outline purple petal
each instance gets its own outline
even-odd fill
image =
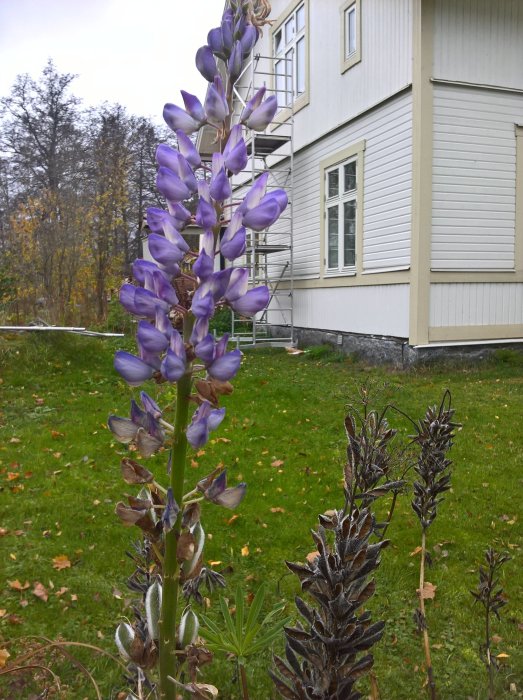
[[[248,57],[258,38],[258,31],[252,24],[248,24],[245,29],[240,39],[244,60]]]
[[[201,165],[201,159],[198,151],[191,140],[182,130],[178,130],[176,134],[178,142],[178,147],[181,154],[185,157],[187,161],[194,169]]]
[[[272,121],[278,108],[278,105],[276,96],[272,95],[263,102],[260,106],[255,109],[249,117],[243,120],[247,127],[255,131],[264,131]]]
[[[230,183],[224,169],[222,168],[211,182],[210,187],[210,195],[214,200],[222,202],[231,197],[232,191]]]
[[[224,295],[228,302],[233,301],[245,295],[248,289],[249,271],[245,268],[235,268],[231,273],[228,286]]]
[[[261,103],[266,91],[266,87],[262,86],[255,94],[246,104],[241,113],[240,118],[240,122],[245,122],[251,115],[253,111],[259,107]]]
[[[243,50],[240,41],[236,41],[232,49],[227,65],[227,69],[231,83],[234,84],[239,77],[242,69],[243,57]]]
[[[156,419],[160,418],[164,414],[156,402],[143,390],[140,394],[140,399],[145,410],[151,416]]]
[[[169,342],[166,336],[149,323],[146,321],[139,321],[136,337],[140,347],[148,352],[155,353],[161,353],[168,347]]]
[[[241,362],[241,354],[240,350],[234,350],[215,360],[207,369],[210,376],[221,381],[228,381],[234,377],[240,368]]]
[[[162,523],[164,532],[167,533],[173,528],[180,510],[180,509],[173,496],[172,488],[169,486],[167,493],[167,502],[162,517]]]
[[[246,231],[244,227],[241,227],[231,239],[227,241],[222,240],[220,247],[221,254],[229,261],[233,261],[244,254],[246,246]]]
[[[205,102],[205,110],[207,114],[207,118],[210,123],[218,127],[221,125],[229,113],[229,108],[223,89],[221,78],[216,75],[214,82],[208,86]]]
[[[207,278],[213,273],[214,267],[214,263],[213,259],[202,250],[199,255],[197,259],[193,265],[193,272],[202,280]]]
[[[182,250],[162,236],[153,233],[148,235],[148,244],[150,253],[155,260],[161,264],[168,266],[180,262],[184,256],[184,251]]]
[[[138,386],[152,377],[153,372],[153,368],[148,365],[140,359],[131,354],[124,351],[117,351],[114,360],[114,366],[116,370],[130,386]]]
[[[232,48],[233,42],[233,26],[232,17],[228,16],[224,13],[221,25],[222,39],[224,50],[228,56]]]
[[[172,335],[173,328],[170,321],[168,316],[163,310],[157,309],[155,316],[155,324],[158,330],[165,334],[168,338]]]
[[[178,381],[184,375],[186,367],[184,360],[179,357],[169,348],[161,364],[161,368],[160,370],[162,374],[168,381],[173,382]]]
[[[163,301],[172,306],[177,305],[179,300],[173,287],[165,277],[162,271],[158,270],[153,273],[154,293]]]
[[[201,295],[195,293],[192,301],[191,310],[194,316],[200,319],[208,319],[212,317],[214,313],[215,302],[212,295],[209,293]]]
[[[206,116],[205,111],[201,103],[197,97],[181,89],[181,94],[184,101],[185,107],[190,116],[201,124],[206,120]]]
[[[204,421],[193,421],[187,428],[186,434],[189,444],[195,449],[200,448],[206,444],[209,436],[209,431],[207,427],[207,423]]]
[[[151,319],[155,317],[157,309],[159,308],[165,311],[169,308],[167,303],[160,299],[152,292],[148,290],[140,288],[135,288],[134,304],[137,310],[137,315]]]
[[[214,501],[216,497],[220,495],[225,491],[227,483],[227,477],[226,470],[223,470],[211,483],[209,487],[204,491],[204,495],[210,500]]]
[[[208,319],[202,318],[197,318],[194,325],[190,340],[192,344],[196,346],[208,333],[209,324]]]
[[[206,44],[198,49],[195,61],[197,69],[208,82],[213,82],[215,76],[217,75],[218,71],[217,65],[211,47]]]
[[[214,357],[214,352],[215,344],[213,336],[211,334],[207,334],[195,347],[195,353],[198,358],[202,360],[207,364],[212,362]]]
[[[234,174],[238,174],[246,167],[248,160],[247,147],[242,137],[237,144],[231,149],[225,159],[225,164],[229,171],[230,171]]]
[[[218,55],[220,58],[224,58],[224,50],[222,33],[220,27],[209,30],[207,38],[207,42],[214,54]]]
[[[186,352],[184,342],[182,337],[180,333],[176,329],[172,329],[170,341],[170,347],[173,352],[184,361],[186,360]]]
[[[191,217],[191,212],[180,203],[168,203],[169,207],[169,211],[176,223],[175,225],[178,231],[184,228],[186,224],[190,221]]]
[[[198,204],[196,215],[196,221],[197,225],[206,230],[213,229],[217,222],[217,218],[216,211],[213,205],[208,202],[204,199],[200,197]]]
[[[201,246],[200,250],[205,252],[209,257],[214,258],[215,251],[215,247],[214,234],[210,231],[206,231],[203,235],[201,239]]]
[[[220,425],[223,420],[225,416],[226,409],[224,407],[220,409],[214,409],[210,411],[207,421],[208,426],[209,430],[214,430]]]
[[[163,113],[163,117],[168,126],[174,131],[181,130],[186,134],[190,134],[198,130],[200,126],[199,122],[191,117],[185,110],[173,104],[168,103],[164,106]]]
[[[141,427],[148,428],[148,417],[146,412],[140,408],[133,398],[130,403],[130,419],[137,427]]]
[[[148,207],[146,213],[147,224],[151,230],[156,233],[159,233],[163,231],[164,222],[165,218],[168,214],[165,210],[155,207]]]
[[[172,171],[164,166],[161,166],[158,171],[156,181],[156,185],[161,194],[168,200],[172,202],[179,202],[189,198],[191,194],[190,190],[182,180]]]
[[[256,181],[247,193],[241,205],[237,208],[236,212],[244,213],[250,209],[258,205],[264,196],[265,195],[269,173],[265,171]]]
[[[243,224],[255,231],[261,231],[271,226],[278,218],[281,212],[278,200],[275,198],[266,198],[257,206],[245,213],[243,217]]]
[[[180,153],[166,144],[159,144],[157,147],[155,157],[159,166],[164,166],[173,171],[178,173],[178,162],[180,157]]]
[[[270,297],[268,288],[265,285],[248,291],[245,295],[233,301],[229,302],[231,307],[239,314],[245,316],[252,316],[264,309],[265,309],[269,302]]]

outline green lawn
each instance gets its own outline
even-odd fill
[[[499,698],[518,697],[509,691],[511,683],[523,691],[521,560],[522,366],[510,352],[480,366],[436,367],[401,372],[367,367],[330,357],[288,356],[283,350],[247,352],[232,395],[226,399],[227,417],[201,455],[194,456],[189,470],[197,481],[221,461],[228,467],[230,482],[248,481],[247,497],[238,510],[238,517],[211,505],[205,508],[203,524],[209,536],[204,558],[218,569],[228,568],[231,593],[239,582],[248,593],[267,580],[273,602],[296,595],[297,584],[284,565],[284,559],[300,561],[314,548],[309,533],[319,512],[342,505],[341,480],[345,446],[343,425],[346,403],[355,400],[357,387],[364,382],[387,382],[382,397],[417,418],[450,387],[458,421],[464,424],[451,454],[454,461],[453,484],[428,535],[434,564],[426,576],[437,587],[435,601],[429,601],[427,613],[433,647],[433,661],[441,700],[486,698],[484,670],[477,654],[483,627],[480,608],[474,608],[469,590],[476,586],[476,569],[488,544],[510,552],[513,559],[504,567],[503,585],[509,598],[500,623],[494,623],[495,652],[508,654],[498,678]],[[122,528],[113,513],[116,501],[133,489],[121,480],[118,461],[127,448],[114,442],[105,424],[108,413],[126,415],[131,391],[112,370],[112,353],[125,343],[69,336],[0,338],[0,543],[2,550],[0,644],[31,635],[85,642],[114,653],[114,624],[127,614],[131,596],[124,584],[133,567],[125,553],[138,531]],[[424,696],[423,653],[411,616],[415,608],[419,558],[411,555],[419,543],[419,529],[406,495],[400,501],[389,534],[392,542],[377,573],[377,593],[370,603],[374,619],[387,619],[385,636],[375,649],[375,671],[383,700],[409,700]],[[100,684],[104,698],[114,697],[125,686],[112,660],[81,650],[78,654]],[[248,668],[253,700],[266,700],[273,695],[265,671],[271,660],[264,656]],[[218,684],[223,698],[239,698],[229,661],[210,666],[206,680]],[[64,678],[71,698],[96,697],[87,680],[68,663]],[[28,698],[27,686],[10,686],[5,675],[0,678],[0,697]],[[166,454],[147,460],[147,466],[163,479]],[[33,594],[36,581],[45,586],[47,602]],[[396,421],[401,437],[410,433],[406,420]],[[163,404],[172,399],[171,389],[163,386]],[[14,658],[22,642],[7,647]],[[21,592],[12,586],[17,581],[30,586]]]

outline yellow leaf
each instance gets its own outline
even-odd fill
[[[435,592],[437,587],[430,582],[425,580],[424,584],[423,589],[420,596],[424,599],[435,599]],[[419,596],[420,594],[420,589],[416,589]]]
[[[281,507],[271,507],[270,510],[273,513],[284,513],[285,511],[285,509]]]
[[[421,546],[417,546],[414,550],[409,553],[409,556],[412,557],[416,556],[418,554],[422,551],[422,547]]]
[[[231,525],[233,522],[239,518],[239,516],[238,514],[234,514],[228,521],[227,519],[227,525]]]
[[[246,557],[249,556],[249,547],[246,545],[242,547],[241,552],[242,557]]]
[[[23,584],[22,585],[18,579],[17,579],[13,581],[8,581],[8,585],[14,590],[22,591],[28,589],[30,586],[29,581],[27,581]]]
[[[0,668],[6,667],[5,666],[8,658],[10,657],[10,653],[5,649],[0,649]]]
[[[217,566],[222,564],[222,561],[218,561],[220,560],[216,561],[209,561],[209,565],[212,566]]]
[[[53,563],[53,568],[60,570],[71,567],[71,562],[67,555],[58,555],[52,559]]]
[[[309,563],[313,563],[318,556],[319,556],[319,552],[316,550],[307,554],[306,559]]]
[[[496,655],[497,660],[498,659],[504,659],[509,658],[510,655],[509,655],[505,653],[500,653]]]

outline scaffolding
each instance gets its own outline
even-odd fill
[[[275,94],[279,105],[284,105],[264,132],[249,131],[246,140],[249,159],[246,168],[233,181],[234,199],[241,197],[263,172],[268,171],[267,192],[280,188],[286,191],[288,198],[288,206],[274,225],[260,233],[248,229],[245,256],[237,264],[249,269],[249,286],[268,286],[270,300],[267,308],[252,318],[244,318],[232,311],[232,339],[240,347],[257,346],[294,345],[293,292],[293,140],[294,132],[292,59],[282,59],[285,72],[280,69],[277,76],[273,69],[273,57],[253,53],[234,88],[235,108],[233,115],[233,123],[238,122],[243,107],[259,88],[266,86],[266,95]],[[281,329],[277,337],[271,337],[270,326],[277,326]]]

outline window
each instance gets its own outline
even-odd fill
[[[341,72],[343,73],[361,60],[361,0],[347,0],[343,5],[341,9]]]
[[[356,201],[357,187],[357,162],[354,158],[326,171],[326,216],[327,250],[326,266],[328,271],[340,271],[346,268],[354,268],[356,264],[356,215],[357,205]]]
[[[363,155],[366,142],[360,141],[354,145],[328,158],[320,164],[322,181],[322,200],[323,214],[322,218],[323,274],[329,276],[342,274],[352,275],[361,270],[362,242],[363,227],[362,222],[363,190]]]
[[[280,107],[289,107],[306,93],[306,1],[294,5],[294,9],[285,15],[284,19],[277,24],[272,32],[274,66],[277,98]]]

